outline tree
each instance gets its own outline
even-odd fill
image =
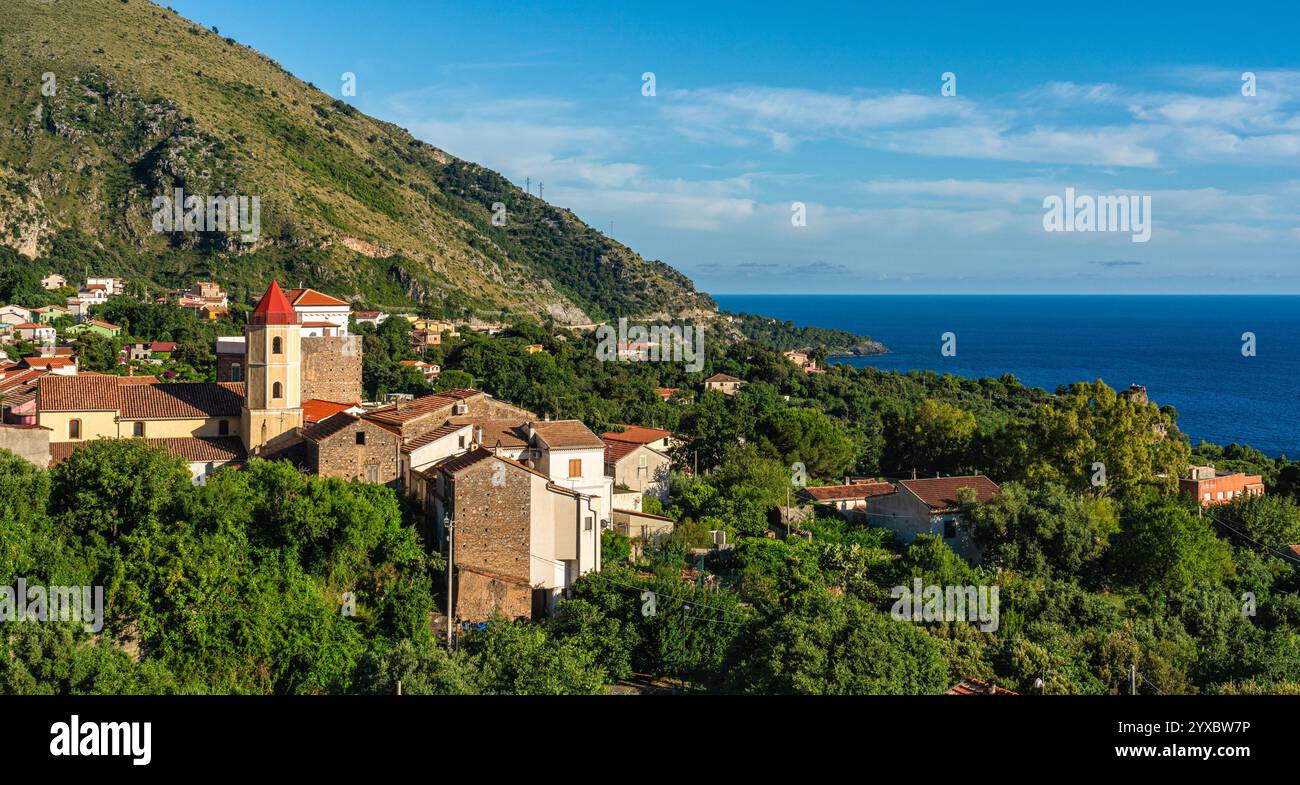
[[[902,471],[917,469],[926,473],[933,472],[951,473],[970,465],[972,444],[977,428],[977,421],[973,415],[950,403],[928,398],[903,415],[892,419],[887,426],[885,462],[894,469]]]
[[[820,411],[803,408],[779,408],[765,416],[759,423],[756,432],[760,448],[767,454],[778,459],[787,466],[795,462],[803,462],[810,476],[824,478],[842,477],[844,473],[857,459],[854,442],[841,427]]]
[[[937,644],[913,624],[896,621],[854,597],[832,598],[827,596],[825,601],[809,605],[796,612],[778,614],[754,626],[738,650],[742,653],[736,667],[732,669],[731,689],[738,692],[768,694],[864,695],[869,694],[938,694],[948,687],[949,678],[945,661]]]
[[[1195,586],[1219,584],[1231,571],[1233,566],[1229,546],[1215,535],[1211,521],[1190,512],[1185,501],[1175,497],[1162,496],[1149,489],[1135,497],[1122,513],[1120,533],[1116,536],[1111,550],[1112,566],[1116,577],[1120,582],[1146,591],[1172,593],[1186,590]]]
[[[1116,505],[1109,499],[1071,493],[1058,483],[1049,483],[1032,488],[1016,483],[1002,485],[1001,493],[971,511],[970,516],[975,524],[975,536],[983,551],[984,563],[1044,576],[1055,570],[1077,578],[1085,566],[1102,557],[1119,526]]]

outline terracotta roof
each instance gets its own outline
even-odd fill
[[[870,483],[856,483],[847,485],[808,487],[802,489],[808,496],[818,501],[826,501],[856,499],[861,499],[893,493],[896,489],[892,483],[886,482],[874,482]]]
[[[109,376],[51,376],[43,376],[38,383],[37,405],[40,411],[113,411],[118,409],[118,390],[117,377]]]
[[[339,412],[302,430],[302,435],[314,442],[319,443],[347,428],[359,420],[357,416],[343,412]]]
[[[605,459],[606,463],[616,463],[622,459],[642,445],[636,442],[620,441],[610,439],[607,435],[601,438],[605,444]]]
[[[723,373],[717,373],[703,380],[707,383],[712,382],[742,382],[743,380],[733,376]]]
[[[119,386],[128,385],[159,384],[160,380],[156,376],[150,375],[141,375],[137,376],[123,376],[115,377],[118,381]],[[90,372],[82,372],[83,375]]]
[[[47,329],[56,329],[49,325],[33,323],[21,323],[13,326],[13,329],[18,330]]]
[[[944,693],[946,695],[1007,695],[1018,696],[1016,692],[1000,687],[995,684],[976,679],[963,679]]]
[[[666,430],[638,425],[625,425],[623,432],[607,432],[601,435],[603,439],[631,442],[646,444],[671,437],[672,433]]]
[[[138,439],[148,445],[162,448],[174,457],[178,457],[188,462],[225,462],[242,460],[247,456],[240,437],[175,437],[173,438]],[[50,444],[51,463],[59,463],[65,460],[76,450],[95,440],[72,442],[60,442]]]
[[[388,424],[399,425],[451,405],[459,401],[483,394],[478,391],[463,389],[452,389],[373,410],[366,414],[366,418]]]
[[[554,449],[594,447],[604,448],[605,443],[580,421],[576,420],[564,420],[562,421],[535,421],[530,423],[537,434],[548,446]]]
[[[528,447],[527,435],[525,430],[526,420],[518,419],[493,419],[466,417],[449,419],[449,424],[460,426],[470,424],[478,426],[481,432],[479,436],[480,442],[485,448],[494,448],[498,446],[506,448]]]
[[[153,342],[147,345],[150,352],[171,352],[175,351],[177,344],[174,342]]]
[[[41,377],[39,384],[38,408],[43,411],[118,411],[122,419],[200,418],[239,415],[243,404],[244,383],[176,383],[164,384],[141,382],[145,377],[124,377],[95,375],[59,376]]]
[[[24,369],[19,371],[7,373],[2,377],[0,377],[0,392],[10,389],[14,387],[33,383],[44,375],[44,371],[40,369]]]
[[[298,324],[300,320],[297,314],[277,282],[273,280],[269,287],[248,319],[248,323],[252,325],[273,325]]]
[[[1001,491],[999,486],[986,476],[982,475],[971,476],[932,478],[909,480],[901,480],[900,484],[916,495],[934,511],[950,511],[957,508],[958,489],[966,487],[973,488],[976,492],[977,502],[985,502]]]
[[[233,417],[240,415],[244,401],[244,383],[179,383],[130,385],[120,386],[118,393],[120,401],[120,418],[127,419],[201,418],[226,416]]]
[[[305,423],[309,424],[319,422],[335,414],[358,407],[357,403],[344,403],[315,399],[310,399],[302,402],[303,418]]]
[[[453,475],[482,461],[494,457],[494,453],[481,447],[468,452],[448,457],[432,465],[428,471],[443,471]]]
[[[469,426],[469,424],[457,424],[449,422],[404,443],[401,447],[401,451],[410,452],[445,437],[453,434]]]
[[[359,319],[371,319],[376,318],[380,315],[380,311],[355,311],[353,317]]]
[[[285,294],[294,307],[339,306],[350,306],[347,302],[330,296],[310,288],[288,290]]]
[[[114,325],[110,323],[94,319],[90,319],[87,323],[115,330],[120,329],[117,325]]]
[[[77,364],[73,360],[65,356],[54,356],[52,357],[26,357],[22,358],[22,362],[30,368],[37,369],[47,369],[68,367]]]

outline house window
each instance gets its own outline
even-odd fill
[[[141,438],[145,436],[145,424],[140,421],[133,422],[133,436]]]
[[[272,343],[272,354],[278,355],[283,353],[282,348],[282,338],[277,336],[273,338]]]
[[[638,468],[646,468],[647,464],[647,456],[643,455],[638,455]]]
[[[282,384],[278,381],[273,384],[272,393],[272,399],[279,399],[283,398],[283,391]]]
[[[465,435],[460,435],[458,440],[460,449],[465,447]]]
[[[219,421],[218,425],[218,429],[219,435],[224,436],[229,434],[229,421],[224,419]]]
[[[570,459],[568,466],[568,477],[573,478],[582,477],[582,464],[581,459]]]
[[[951,539],[957,537],[957,530],[956,523],[951,520],[944,521],[944,537],[947,539]]]
[[[594,519],[592,516],[586,516],[584,520],[584,531],[590,531],[593,529]]]
[[[82,423],[80,419],[71,419],[69,422],[69,439],[77,440],[81,438],[81,427]]]
[[[358,445],[366,445],[366,435],[364,431],[357,431],[355,435],[355,443]]]
[[[231,381],[237,382],[242,381],[242,367],[240,363],[233,363],[230,368],[230,375]]]

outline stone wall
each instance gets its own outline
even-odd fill
[[[456,616],[459,621],[484,622],[490,620],[494,614],[500,614],[509,620],[530,619],[532,615],[532,589],[527,583],[472,568],[461,567],[457,572],[456,589]]]
[[[456,474],[453,510],[456,565],[470,567],[519,581],[529,586],[531,577],[530,538],[531,474],[490,457]]]
[[[301,338],[302,356],[302,400],[317,399],[345,403],[356,403],[362,401],[362,360],[363,354],[362,337],[353,335],[341,337],[305,337]]]
[[[307,440],[309,459],[316,473],[321,476],[336,477],[347,480],[353,479],[384,484],[396,483],[398,476],[398,452],[399,438],[396,434],[362,419],[357,419],[354,423],[329,436],[320,443]],[[357,433],[365,433],[364,445],[357,442]]]

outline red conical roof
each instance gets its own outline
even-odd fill
[[[270,286],[259,302],[249,318],[249,323],[256,325],[287,324],[298,324],[300,320],[297,313],[277,283],[273,280]]]

